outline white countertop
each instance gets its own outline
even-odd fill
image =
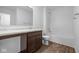
[[[22,29],[20,30],[4,30],[0,31],[0,36],[8,35],[21,33],[27,33],[28,32],[39,31],[43,29]]]

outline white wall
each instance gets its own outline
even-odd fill
[[[35,6],[34,8],[33,6],[33,26],[36,27],[43,27],[43,7],[39,6]]]
[[[31,25],[32,27],[33,23],[33,11],[29,11],[25,9],[19,8],[17,8],[17,17],[16,24],[19,25],[26,25],[27,26]]]
[[[43,23],[43,34],[45,35],[49,35],[50,29],[51,16],[51,9],[49,9],[49,8],[45,6],[44,8],[43,6],[43,21],[42,19]]]
[[[47,8],[46,11],[46,30],[47,36],[49,34],[51,27],[50,28],[51,24],[49,23],[52,23],[51,20],[52,15],[51,12],[52,14],[51,9]]]
[[[55,8],[51,7],[53,8],[51,12],[51,20],[49,26],[50,24],[50,28],[51,34],[50,32],[51,36],[50,34],[51,38],[51,41],[55,42],[66,45],[74,47],[74,43],[72,42],[76,41],[74,39],[73,24],[73,16],[72,7],[68,7],[64,6],[66,7],[53,7]]]
[[[79,15],[75,15],[78,14],[79,14],[79,6],[76,7],[76,6],[73,8],[74,20],[73,22],[74,26],[75,38],[75,48],[76,52],[78,52],[79,54]]]

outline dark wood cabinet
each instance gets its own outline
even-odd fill
[[[42,44],[42,31],[36,31],[34,32],[29,32],[27,35],[27,51],[30,53],[37,51],[41,46]]]
[[[21,46],[20,50],[21,49],[20,53],[28,53],[26,52],[31,53],[37,51],[39,48],[40,50],[40,48],[42,44],[42,31],[32,31],[34,32],[29,32],[21,33],[17,33],[8,35],[0,36],[0,40],[7,39],[5,38],[10,38],[20,36],[21,37],[20,40],[20,48]]]
[[[21,45],[20,43],[20,48],[22,53],[26,53],[27,51],[27,34],[22,34],[21,37],[20,41]]]

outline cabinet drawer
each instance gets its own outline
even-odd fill
[[[42,36],[41,36],[37,35],[39,36],[28,37],[28,39],[33,40],[36,39],[42,38]],[[29,41],[30,40],[28,40],[28,41]]]
[[[39,35],[42,36],[42,32],[41,31],[37,31],[35,32],[30,32],[28,33],[28,37],[31,37]]]

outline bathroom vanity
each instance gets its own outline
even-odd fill
[[[20,36],[20,50],[21,48],[20,54],[21,52],[24,53],[31,53],[37,51],[39,48],[40,50],[40,48],[42,44],[42,30],[37,29],[39,30],[35,29],[30,30],[32,29],[28,30],[18,30],[10,31],[6,31],[0,32],[0,40],[5,40],[6,38],[10,38]],[[25,47],[25,49],[22,48]]]

